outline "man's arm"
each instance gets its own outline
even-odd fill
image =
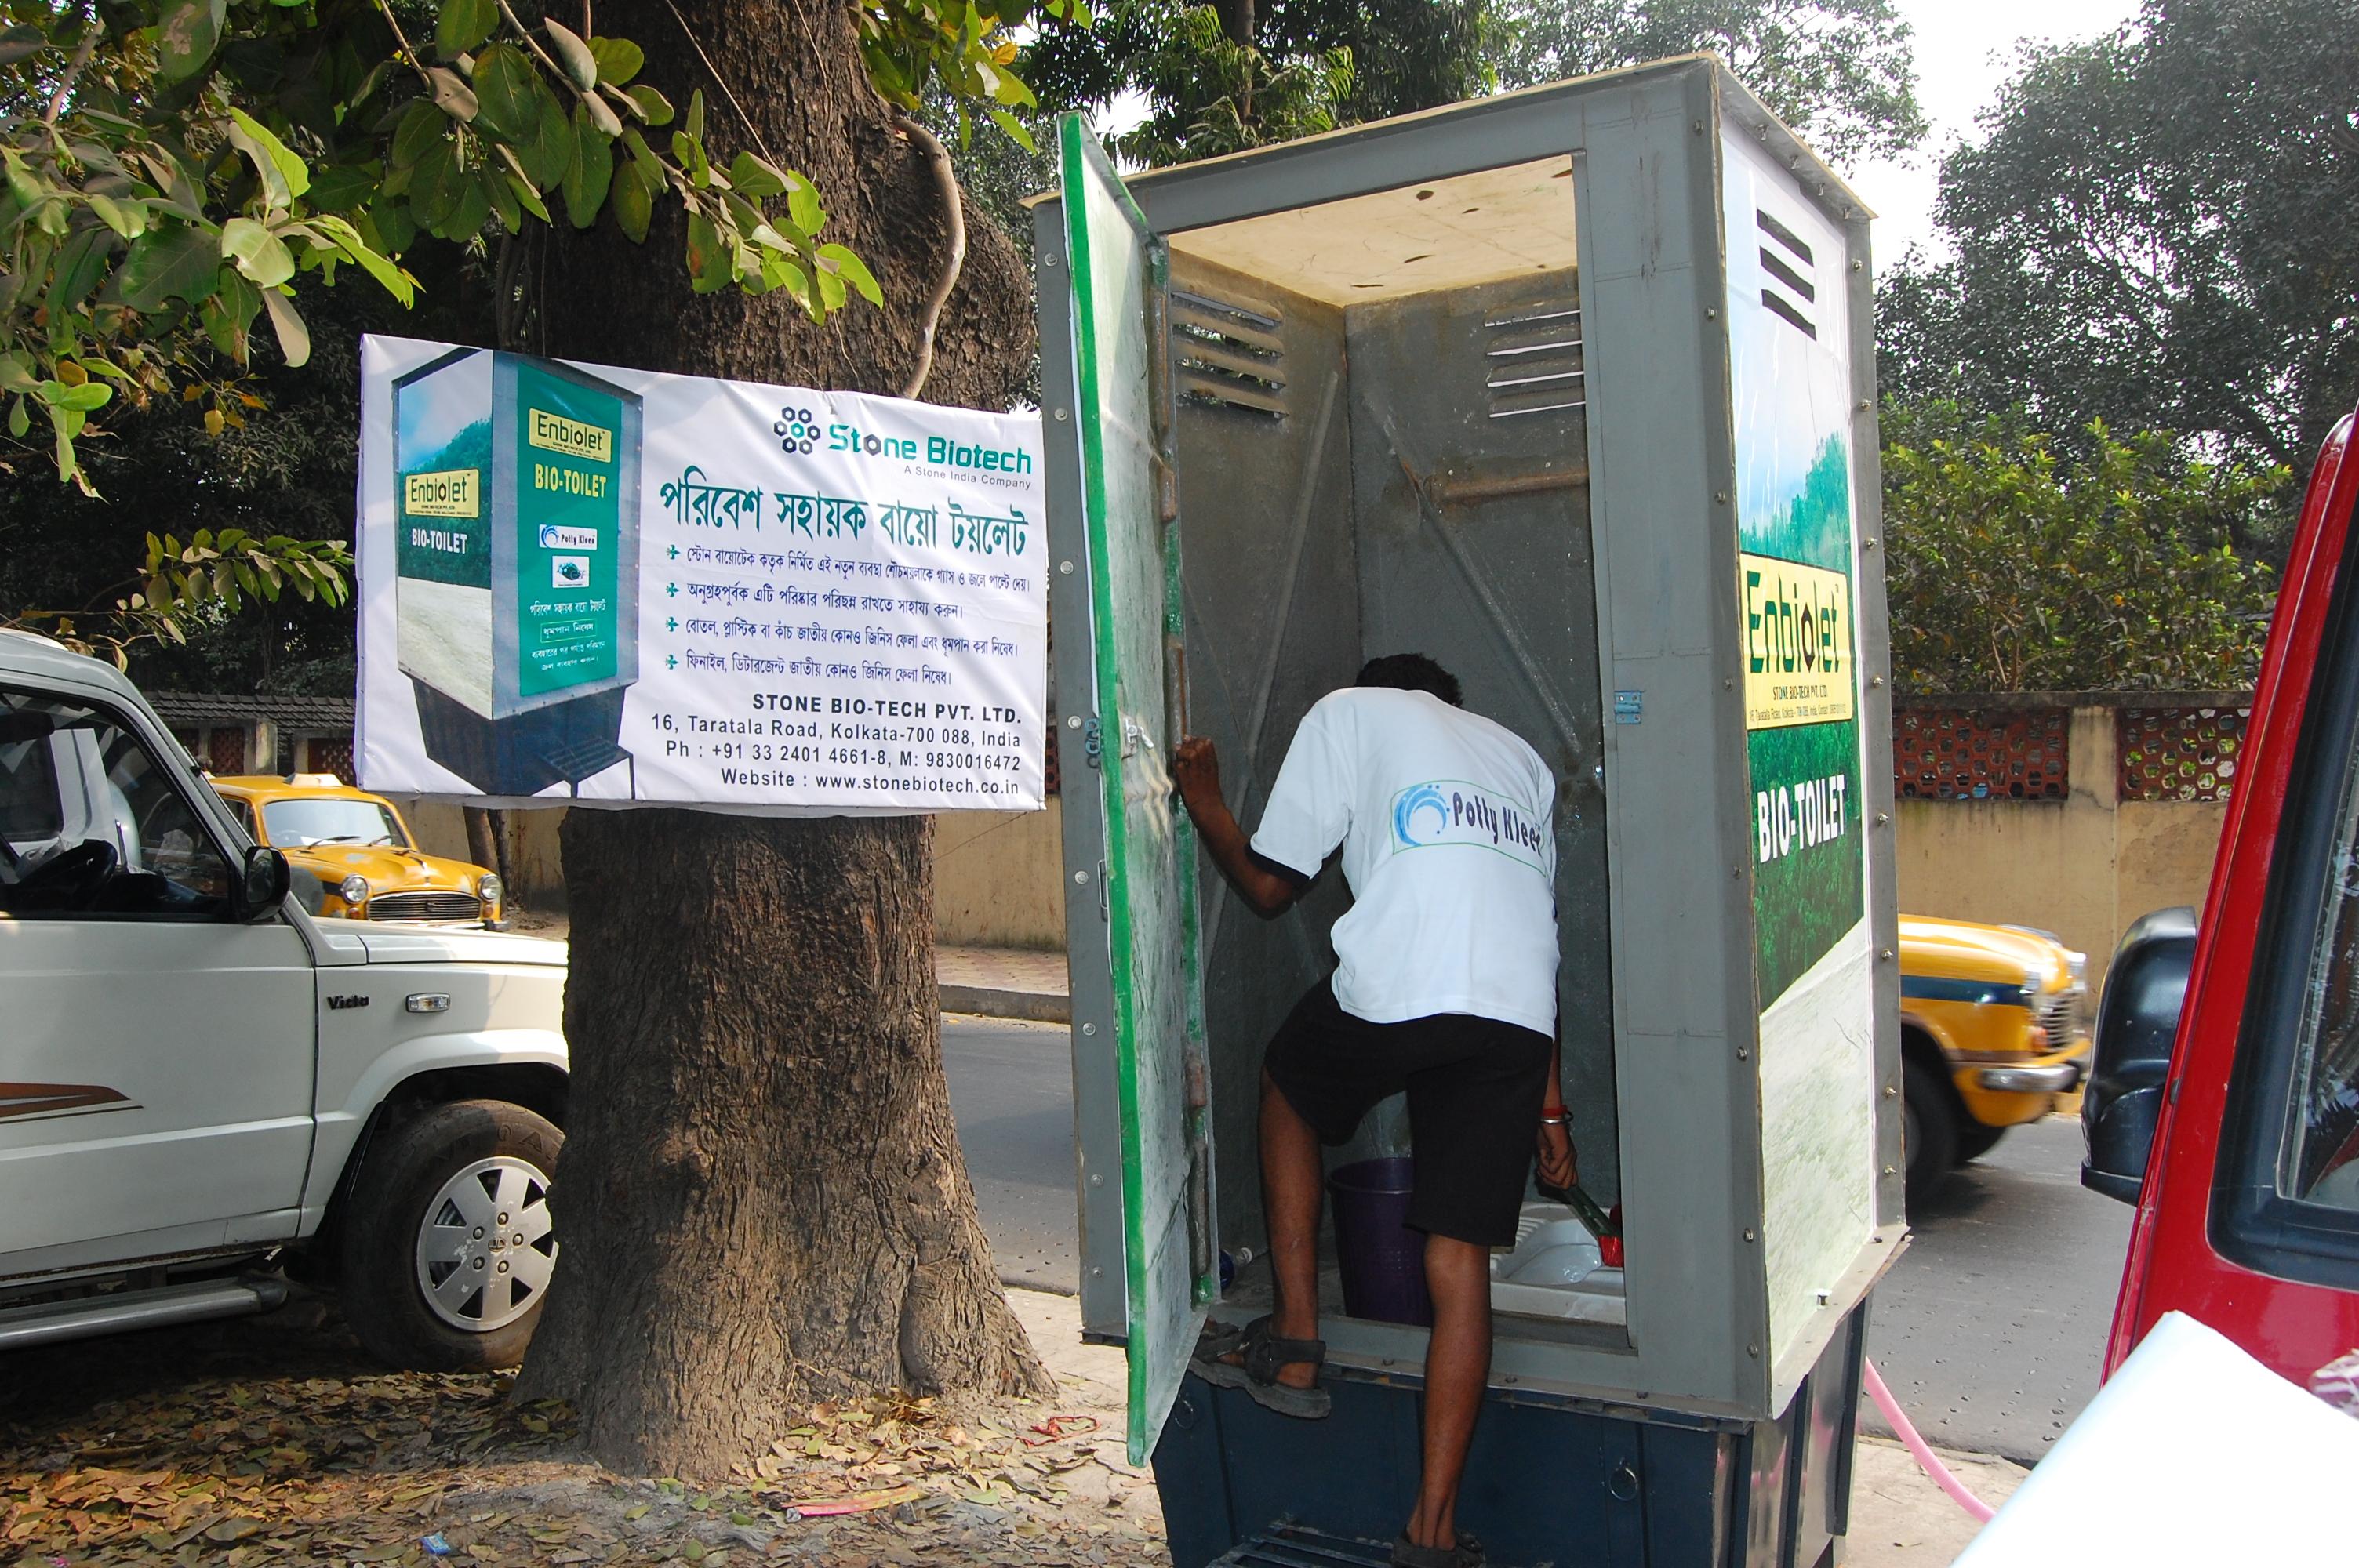
[[[1292,906],[1308,882],[1253,853],[1246,837],[1223,798],[1215,748],[1208,738],[1190,736],[1184,739],[1175,752],[1172,771],[1182,801],[1196,827],[1201,839],[1216,864],[1246,903],[1263,915],[1275,915]]]
[[[1552,1044],[1538,1140],[1538,1161],[1540,1184],[1561,1191],[1572,1187],[1578,1181],[1577,1154],[1569,1134],[1569,1117],[1561,1098],[1560,1044]]]

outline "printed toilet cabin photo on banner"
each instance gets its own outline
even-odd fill
[[[489,795],[529,795],[633,762],[619,741],[625,690],[637,676],[637,553],[642,399],[568,367],[462,348],[394,380],[392,420],[397,477],[398,668],[411,682],[427,756]]]
[[[472,802],[686,805],[754,813],[816,814],[1039,808],[1044,803],[1047,592],[1038,416],[985,414],[879,397],[636,371],[375,336],[364,339],[358,566],[361,632],[356,764],[370,789]]]

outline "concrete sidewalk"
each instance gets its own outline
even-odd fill
[[[1979,1526],[1919,1471],[1905,1449],[1893,1441],[1861,1436],[1856,1452],[1850,1528],[1843,1560],[1848,1568],[1946,1568],[1972,1540]],[[1151,1473],[1128,1466],[1123,1450],[1126,1373],[1121,1350],[1082,1343],[1079,1302],[1070,1297],[1011,1288],[1007,1297],[1060,1388],[1058,1412],[1095,1416],[1104,1437],[1095,1445],[1110,1505],[1143,1518],[1156,1508]],[[2029,1472],[2005,1460],[1949,1453],[1943,1459],[1974,1494],[1996,1507]]]
[[[1066,962],[1062,953],[1005,948],[940,945],[936,949],[937,976],[942,1011],[1046,1022],[1068,1023],[1071,1018]]]

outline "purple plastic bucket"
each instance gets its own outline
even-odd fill
[[[1405,1226],[1413,1185],[1413,1161],[1399,1155],[1360,1162],[1337,1168],[1329,1176],[1345,1314],[1353,1317],[1431,1326],[1433,1311],[1424,1271],[1425,1235]]]

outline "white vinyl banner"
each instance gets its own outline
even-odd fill
[[[356,764],[363,785],[381,792],[516,805],[649,803],[780,814],[908,813],[1043,806],[1047,636],[1044,487],[1038,415],[994,415],[876,396],[670,375],[375,336],[364,340],[357,561],[361,614]]]

